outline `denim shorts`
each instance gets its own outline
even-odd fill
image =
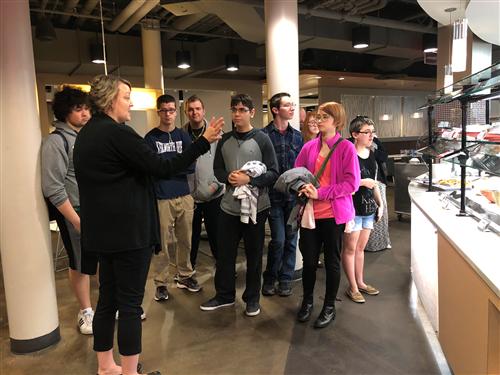
[[[354,221],[355,223],[353,228],[352,231],[359,231],[363,229],[373,229],[374,225],[375,218],[375,214],[370,214],[372,215],[364,216],[355,216]]]

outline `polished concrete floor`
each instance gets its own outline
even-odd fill
[[[148,281],[144,303],[147,319],[143,324],[143,353],[141,358],[146,370],[160,369],[163,374],[201,374],[442,374],[441,370],[418,314],[418,303],[412,285],[410,271],[410,224],[408,219],[399,222],[391,215],[390,229],[393,248],[377,253],[367,253],[365,271],[367,281],[381,289],[380,296],[368,297],[364,305],[355,304],[343,296],[347,281],[342,277],[336,321],[324,330],[313,330],[312,323],[300,324],[295,321],[296,310],[301,299],[301,283],[296,282],[293,296],[285,298],[277,296],[261,298],[262,312],[256,318],[245,317],[241,296],[244,280],[244,258],[238,257],[237,306],[212,312],[202,312],[198,305],[213,295],[213,260],[208,254],[206,241],[202,242],[203,250],[199,257],[198,278],[204,290],[194,295],[173,285],[169,288],[170,300],[159,304],[153,300],[154,288],[151,277]],[[60,326],[62,339],[57,345],[34,354],[19,356],[9,353],[8,326],[0,330],[1,374],[11,375],[32,374],[93,374],[96,370],[96,360],[92,348],[92,337],[80,335],[76,329],[77,307],[68,285],[66,271],[56,273]],[[317,296],[323,294],[324,270],[318,269]],[[316,298],[315,315],[321,310],[322,299]],[[92,284],[94,302],[97,296],[95,279]],[[36,305],[32,316],[36,320]]]

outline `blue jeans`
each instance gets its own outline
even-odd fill
[[[297,231],[293,231],[286,225],[291,211],[295,204],[293,200],[292,202],[284,202],[280,204],[275,204],[271,206],[269,218],[269,222],[271,233],[271,239],[268,246],[267,266],[263,276],[265,285],[270,285],[277,281],[281,284],[287,284],[291,282],[293,277],[296,259],[297,235]]]

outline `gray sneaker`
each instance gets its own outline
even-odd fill
[[[182,289],[186,289],[191,292],[196,293],[194,292],[198,292],[202,289],[199,285],[197,281],[194,277],[188,277],[190,278],[183,279],[179,279],[176,283],[177,287]]]
[[[277,293],[282,297],[287,297],[291,295],[292,295],[292,288],[290,284],[291,283],[280,283],[278,288]]]
[[[262,294],[265,296],[272,296],[276,294],[276,290],[274,284],[264,284],[262,287]]]
[[[252,317],[258,315],[260,312],[260,306],[258,302],[249,302],[248,304],[247,302],[245,313],[247,316]]]
[[[211,311],[224,307],[232,306],[236,303],[234,301],[230,302],[224,302],[219,300],[215,297],[200,305],[200,309],[204,311]]]
[[[158,286],[155,293],[154,299],[159,302],[168,300],[169,297],[167,287],[165,286]]]

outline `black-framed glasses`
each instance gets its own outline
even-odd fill
[[[368,135],[375,135],[376,133],[376,131],[366,130],[368,131],[360,131],[356,133],[358,133]]]
[[[178,110],[174,109],[161,109],[156,111],[159,113],[162,113],[167,114],[165,113],[172,114],[173,114]]]
[[[238,108],[234,107],[231,107],[230,110],[232,114],[238,113],[242,114],[246,113],[250,111],[250,109],[242,107]]]

